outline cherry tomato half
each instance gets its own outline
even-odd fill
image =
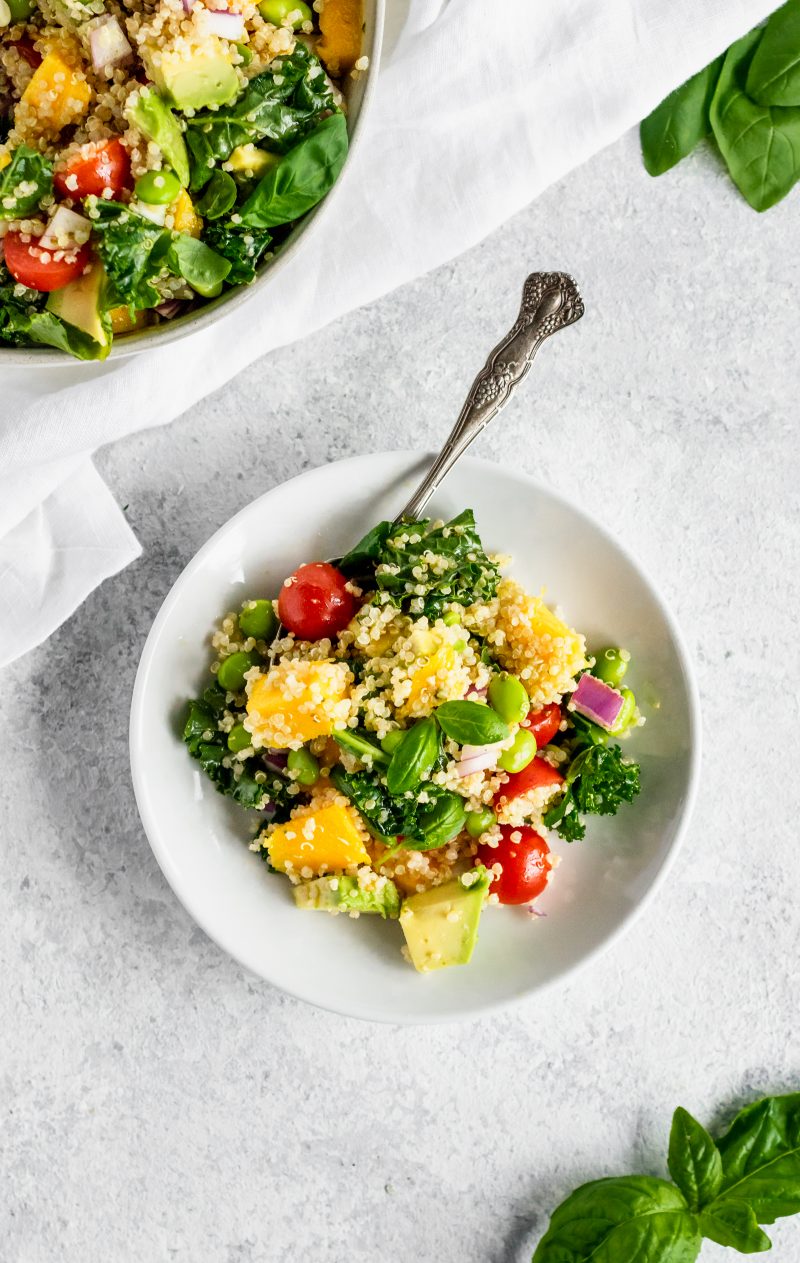
[[[29,242],[23,242],[21,233],[9,232],[3,239],[3,248],[6,266],[15,280],[29,288],[44,292],[49,292],[62,288],[81,274],[89,261],[90,249],[88,243],[75,252],[65,253],[62,258],[56,260],[54,252],[44,250],[33,237]]]
[[[529,713],[522,725],[532,732],[535,737],[538,749],[542,748],[550,742],[558,731],[562,717],[560,707],[555,703],[551,703],[534,713]]]
[[[15,48],[22,58],[34,69],[38,68],[42,61],[42,56],[34,47],[32,43],[26,39],[19,39],[21,40],[9,41],[6,46]]]
[[[495,799],[509,801],[538,788],[557,785],[563,782],[563,776],[548,762],[544,758],[537,756],[524,768],[518,772],[510,774],[506,783],[502,785],[497,794]]]
[[[312,641],[332,636],[346,627],[356,612],[358,602],[346,586],[346,577],[331,564],[318,562],[301,566],[282,587],[278,602],[278,612],[281,623],[299,638]]]
[[[91,194],[101,197],[105,189],[110,188],[114,196],[118,196],[123,190],[132,187],[130,157],[120,139],[112,139],[84,146],[65,166],[54,174],[54,185],[60,195],[78,200]]]
[[[517,826],[503,825],[500,829],[502,838],[496,847],[485,845],[478,848],[478,860],[490,870],[494,864],[500,864],[502,868],[500,876],[495,876],[490,891],[497,895],[501,904],[525,904],[530,902],[544,891],[551,868],[548,845],[544,838],[528,826]]]

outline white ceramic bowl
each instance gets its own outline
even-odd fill
[[[302,250],[311,232],[330,208],[343,181],[347,178],[353,155],[360,140],[377,80],[384,25],[385,0],[364,0],[364,21],[363,54],[369,57],[369,69],[345,87],[350,144],[345,168],[333,188],[320,204],[305,216],[276,257],[262,266],[252,284],[229,289],[217,299],[202,304],[184,316],[114,339],[109,358],[118,360],[177,341],[214,323],[259,292]],[[32,370],[51,367],[60,368],[87,364],[60,351],[44,347],[0,347],[0,369],[28,365]]]
[[[471,965],[419,976],[401,956],[402,935],[398,924],[364,916],[357,920],[295,910],[289,882],[270,872],[247,848],[254,818],[218,794],[189,757],[178,735],[185,701],[208,683],[209,632],[216,619],[246,598],[276,594],[284,577],[302,562],[339,555],[375,521],[393,516],[404,504],[426,463],[418,454],[366,455],[311,471],[263,495],[220,529],[187,566],[164,602],[145,645],[133,694],[130,736],[133,781],[144,828],[164,874],[188,912],[223,949],[267,981],[315,1005],[362,1018],[398,1023],[451,1021],[508,1004],[562,979],[613,941],[642,907],[668,868],[689,815],[699,766],[699,711],[690,662],[680,634],[652,583],[620,544],[586,514],[526,476],[483,461],[463,458],[431,505],[433,515],[445,518],[472,506],[487,549],[513,553],[513,572],[529,589],[546,591],[595,647],[620,643],[632,652],[631,683],[648,719],[627,748],[641,762],[643,791],[613,819],[591,818],[585,842],[553,844],[562,861],[549,890],[537,904],[548,916],[534,920],[521,909],[487,907]]]

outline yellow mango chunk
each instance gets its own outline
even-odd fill
[[[38,124],[44,129],[52,133],[60,132],[63,128],[77,123],[88,111],[91,95],[91,89],[82,71],[75,68],[58,52],[52,51],[47,54],[33,74],[21,98],[21,103],[35,110]]]
[[[346,726],[350,710],[348,694],[351,674],[343,663],[324,661],[290,661],[279,664],[250,683],[245,726],[253,736],[255,745],[282,749],[296,747],[316,737],[328,736],[337,728]]]
[[[331,75],[336,79],[350,73],[361,54],[363,19],[363,0],[325,0],[319,19],[321,38],[317,47],[317,53]]]
[[[428,659],[411,676],[411,690],[403,709],[409,711],[416,708],[423,699],[433,704],[440,686],[449,676],[458,663],[459,655],[449,643],[436,648]]]
[[[174,202],[170,205],[168,213],[173,216],[173,231],[185,233],[195,238],[200,238],[203,226],[203,220],[196,212],[190,196],[185,189],[181,189]]]
[[[587,666],[584,637],[572,629],[554,614],[540,597],[530,595],[513,579],[503,579],[498,587],[499,607],[497,625],[503,638],[492,646],[501,664],[520,678],[528,693],[534,710],[557,700],[574,686],[574,675]]]
[[[11,160],[9,153],[6,151],[0,151],[0,171],[10,164]]]
[[[143,327],[147,321],[146,311],[136,311],[132,318],[128,308],[123,306],[110,309],[108,313],[113,334],[124,334]]]
[[[310,869],[313,876],[323,872],[340,871],[363,864],[369,864],[370,860],[351,808],[343,805],[333,804],[318,809],[306,815],[294,817],[284,824],[276,827],[266,842],[271,864],[282,871],[291,870],[299,874],[305,869]]]

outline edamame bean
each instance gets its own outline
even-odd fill
[[[159,171],[150,171],[139,177],[135,183],[135,194],[142,202],[152,205],[169,205],[177,198],[181,190],[181,186],[177,176],[170,170],[164,169]]]
[[[244,677],[246,672],[253,666],[259,663],[260,659],[257,654],[239,651],[229,656],[221,662],[217,674],[218,682],[226,691],[236,693],[243,690],[245,682]]]
[[[524,769],[535,757],[537,750],[536,740],[532,733],[525,729],[520,729],[515,736],[512,746],[505,750],[498,760],[498,766],[510,773],[515,773]]]
[[[592,674],[611,686],[618,689],[626,673],[631,654],[626,650],[609,646],[596,654],[596,661]]]
[[[629,689],[625,688],[620,691],[623,698],[623,705],[620,711],[616,722],[612,731],[613,735],[620,735],[626,731],[631,725],[635,719],[636,705],[635,694]]]
[[[527,693],[520,680],[505,671],[492,677],[488,689],[488,701],[493,710],[508,724],[521,723],[526,717],[530,708],[530,701]]]
[[[319,762],[305,747],[290,751],[287,760],[287,769],[301,785],[309,787],[314,785],[319,778],[320,773]]]
[[[252,736],[245,728],[243,724],[239,723],[234,726],[230,731],[228,735],[227,742],[228,748],[234,753],[238,753],[252,744]]]
[[[490,807],[486,807],[478,811],[471,811],[467,813],[465,825],[467,832],[474,838],[478,838],[496,823],[496,816],[494,811]]]
[[[25,21],[29,18],[34,9],[35,5],[29,0],[6,0],[7,5],[10,13],[10,23],[13,24]]]
[[[442,617],[442,621],[448,626],[453,626],[459,624],[460,620],[460,616],[456,610],[447,610]]]
[[[277,26],[285,25],[291,16],[291,29],[298,30],[304,23],[312,21],[312,12],[308,5],[301,0],[262,0],[258,7],[263,19]]]
[[[398,728],[390,731],[381,739],[380,744],[385,753],[392,755],[403,739],[405,734],[404,730]]]
[[[278,628],[278,620],[272,602],[267,600],[258,600],[244,603],[238,620],[240,629],[246,636],[269,642],[273,640]]]

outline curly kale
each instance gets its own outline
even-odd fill
[[[463,828],[465,817],[464,800],[459,796],[429,781],[423,783],[416,794],[392,795],[376,773],[364,771],[349,773],[339,766],[331,771],[331,778],[338,789],[348,797],[360,813],[371,830],[389,843],[401,838],[404,848],[416,850],[430,850],[445,845]]]
[[[496,593],[500,577],[499,569],[486,555],[477,531],[473,511],[466,510],[445,525],[433,526],[429,520],[398,523],[382,522],[372,529],[340,562],[342,570],[355,578],[371,582],[395,605],[432,618],[439,618],[449,604],[469,605],[491,599]]]
[[[566,775],[564,796],[544,814],[544,823],[569,842],[581,839],[585,836],[585,826],[581,816],[585,814],[615,815],[622,802],[631,802],[640,791],[640,770],[638,764],[623,760],[621,747],[595,744],[581,750],[573,760]]]
[[[225,736],[217,727],[217,718],[225,703],[225,694],[216,684],[205,691],[203,698],[190,700],[183,732],[183,739],[191,756],[197,760],[205,773],[212,781],[219,792],[247,808],[262,809],[269,803],[274,810],[273,820],[286,820],[293,802],[287,780],[274,773],[267,773],[265,781],[258,781],[246,767],[239,778],[235,778]]]

